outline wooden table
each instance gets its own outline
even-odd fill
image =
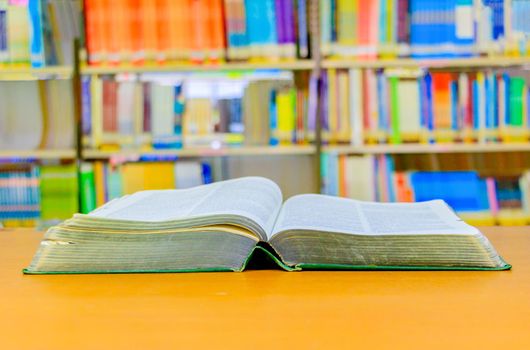
[[[250,348],[331,349],[338,348],[361,349],[530,349],[530,228],[488,228],[483,230],[498,250],[513,267],[511,271],[489,272],[314,272],[250,271],[236,273],[24,276],[21,271],[30,261],[42,234],[28,230],[0,231],[0,349],[143,349]]]

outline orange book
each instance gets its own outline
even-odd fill
[[[357,18],[357,28],[358,38],[357,38],[360,51],[359,56],[361,58],[366,58],[370,57],[367,50],[368,50],[370,43],[371,17],[371,8],[374,7],[374,1],[358,1]]]
[[[157,19],[156,2],[152,0],[141,0],[141,15],[142,13],[141,26],[142,40],[144,52],[144,56],[147,61],[156,59],[157,41],[157,25],[156,23]]]
[[[450,86],[452,77],[452,73],[441,72],[432,74],[433,89],[434,125],[435,130],[444,130],[451,129],[451,103]]]
[[[210,18],[209,33],[206,34],[209,36],[209,45],[210,43],[209,52],[209,57],[212,61],[217,62],[223,59],[224,55],[225,43],[225,37],[223,9],[223,4],[222,0],[209,0],[209,6]]]
[[[105,12],[105,0],[85,0],[84,4],[84,8],[86,15],[86,42],[88,53],[88,60],[90,64],[99,64],[105,61],[106,49]]]
[[[208,32],[208,14],[211,12],[207,10],[207,2],[200,0],[190,0],[191,8],[190,7],[191,15],[192,38],[191,47],[191,61],[197,63],[204,62],[204,49],[208,46],[206,33]]]
[[[347,197],[349,192],[348,189],[348,184],[346,171],[347,165],[347,156],[343,155],[340,155],[338,159],[338,166],[339,164],[338,175],[339,180],[338,182],[339,190],[338,194],[342,197]]]
[[[104,24],[105,32],[107,40],[107,61],[113,64],[119,63],[120,59],[120,49],[121,31],[120,27],[121,9],[121,1],[103,1],[104,5]]]
[[[167,60],[169,56],[170,48],[170,14],[169,14],[171,5],[170,2],[172,0],[156,0],[156,30],[157,42],[156,59],[159,63]]]
[[[182,3],[182,10],[180,11],[181,15],[179,23],[181,23],[181,33],[182,33],[180,54],[179,55],[186,60],[190,60],[191,56],[193,37],[193,28],[192,24],[193,22],[191,9],[192,9],[190,0],[180,0]]]
[[[174,0],[169,3],[168,13],[169,19],[169,41],[168,60],[178,60],[184,58],[182,49],[184,41],[183,36],[183,26],[181,21],[181,17],[184,7],[187,7],[187,0]]]
[[[129,4],[129,0],[114,0],[115,6],[117,6],[117,12],[116,25],[115,29],[118,34],[118,40],[119,62],[131,62],[132,42],[131,25],[133,13],[133,9],[131,9],[131,4]]]
[[[128,19],[130,42],[130,60],[135,64],[144,62],[145,57],[144,52],[142,30],[142,19],[143,15],[141,5],[141,0],[128,0],[129,21]]]

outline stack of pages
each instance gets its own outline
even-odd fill
[[[181,190],[143,191],[116,199],[86,215],[79,214],[48,231],[29,267],[23,272],[34,274],[61,273],[171,272],[188,271],[242,271],[258,250],[285,270],[326,269],[395,269],[502,270],[511,268],[499,255],[487,239],[477,229],[466,224],[442,201],[396,204],[365,202],[322,195],[308,194],[295,196],[282,203],[282,194],[275,182],[259,177],[247,177]]]

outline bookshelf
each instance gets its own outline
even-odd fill
[[[41,149],[39,150],[0,150],[0,160],[64,160],[77,160],[77,153],[75,149]]]
[[[208,157],[246,156],[265,156],[288,155],[315,155],[315,147],[310,145],[293,145],[291,146],[254,146],[223,148],[218,149],[208,148],[174,149],[166,150],[126,150],[114,151],[92,150],[83,150],[82,155],[83,159],[90,160],[102,160],[114,158],[126,158],[159,157],[191,158]]]
[[[333,152],[339,154],[364,155],[399,154],[430,154],[453,153],[466,153],[470,154],[477,153],[494,153],[517,152],[530,152],[530,143],[507,143],[501,144],[497,143],[471,144],[457,144],[459,143],[445,144],[419,144],[381,145],[372,145],[356,146],[346,145],[324,146],[323,149],[326,152]]]
[[[416,59],[408,58],[386,59],[363,60],[355,59],[323,59],[320,66],[325,69],[343,69],[358,68],[362,69],[387,68],[406,68],[415,69],[419,68],[440,69],[452,69],[491,68],[501,68],[523,66],[530,65],[530,56],[526,57],[506,57],[502,56],[498,57],[493,56],[491,57],[476,57],[464,58],[442,59]]]
[[[73,66],[53,66],[38,68],[32,68],[29,66],[0,66],[0,81],[16,81],[39,80],[68,79],[72,77],[73,71]]]
[[[0,65],[0,81],[64,80],[73,78],[72,91],[76,101],[75,116],[77,129],[84,119],[81,103],[83,96],[81,81],[85,78],[92,81],[124,78],[139,81],[142,76],[177,73],[217,73],[237,76],[256,71],[289,71],[299,81],[301,76],[321,77],[331,71],[344,73],[354,69],[362,73],[366,71],[428,71],[439,72],[450,71],[455,73],[505,71],[517,68],[526,72],[530,66],[530,57],[511,52],[505,54],[482,52],[480,57],[463,57],[422,59],[406,58],[383,58],[371,59],[331,55],[326,56],[320,49],[312,49],[310,58],[280,57],[276,59],[253,58],[214,62],[207,58],[203,63],[183,63],[186,59],[176,60],[168,59],[159,64],[152,58],[141,65],[125,61],[118,63],[101,62],[89,66],[87,60],[91,52],[81,47],[73,65],[53,65],[40,68],[32,68],[28,65]],[[462,138],[453,144],[443,140],[433,144],[403,142],[394,144],[385,143],[352,145],[350,132],[334,144],[326,139],[328,124],[321,125],[322,118],[318,117],[315,121],[313,136],[303,132],[306,138],[303,144],[297,144],[301,140],[295,140],[291,145],[269,146],[263,141],[260,146],[248,146],[244,143],[235,147],[210,148],[200,147],[167,149],[135,148],[146,143],[128,143],[112,140],[112,132],[104,134],[110,141],[97,149],[97,143],[85,142],[82,128],[76,131],[75,149],[41,150],[28,151],[0,150],[0,160],[4,162],[26,160],[41,160],[55,162],[59,160],[72,160],[78,163],[89,162],[104,162],[122,159],[133,161],[142,159],[157,160],[196,160],[202,158],[214,158],[217,164],[233,159],[237,162],[250,161],[254,158],[265,161],[266,156],[271,158],[266,161],[275,162],[278,156],[291,159],[301,156],[303,162],[312,157],[316,169],[311,174],[317,184],[314,192],[320,191],[324,182],[320,162],[324,154],[331,153],[341,156],[389,156],[409,155],[413,157],[420,157],[425,154],[440,155],[456,153],[473,157],[479,154],[493,154],[504,153],[530,155],[530,142],[522,142],[528,135],[521,137],[516,133],[515,141],[504,143],[491,143],[473,136],[477,143],[462,143]],[[322,18],[315,8],[327,2],[307,0],[307,4],[311,9],[308,19],[308,28],[312,34],[310,46],[323,49],[327,43],[321,43],[319,22]],[[313,104],[315,114],[320,116],[322,111],[330,105],[323,105],[326,95],[321,90]],[[96,109],[90,109],[90,119],[97,113],[101,115],[105,103],[100,102]],[[335,91],[340,91],[340,79],[336,77]],[[340,124],[347,118],[339,114]],[[413,74],[406,77],[409,81],[416,78]],[[229,57],[227,45],[225,53]],[[371,2],[362,3],[364,7]],[[102,88],[95,84],[96,90]],[[88,91],[94,91],[91,85]],[[309,138],[312,143],[307,145]],[[529,127],[524,123],[524,129]]]
[[[272,62],[259,62],[237,63],[230,62],[215,64],[186,64],[184,63],[178,64],[173,63],[163,64],[130,65],[124,64],[112,66],[108,65],[94,66],[83,65],[80,69],[80,74],[87,75],[118,74],[123,73],[139,74],[144,73],[164,73],[187,72],[192,72],[203,71],[207,72],[226,71],[242,71],[265,70],[289,70],[293,71],[310,70],[314,69],[316,63],[314,60],[306,59],[304,60],[296,60]]]

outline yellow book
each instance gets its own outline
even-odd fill
[[[144,169],[144,163],[127,163],[122,166],[123,180],[123,194],[130,194],[134,193],[138,191],[144,190],[144,176],[145,178]]]
[[[337,0],[337,27],[338,45],[336,45],[337,50],[334,52],[340,56],[350,56],[355,55],[355,48],[358,42],[358,17],[357,19],[358,11],[358,0]]]
[[[96,204],[98,207],[102,205],[106,202],[105,195],[105,182],[104,167],[104,163],[100,161],[96,161],[94,164],[94,174],[96,194]]]
[[[295,129],[296,113],[296,109],[295,102],[296,100],[295,91],[292,87],[291,88],[278,91],[276,98],[278,121],[278,137],[280,144],[292,144],[293,134]]]
[[[175,189],[175,182],[174,163],[168,162],[154,162],[152,163],[148,163],[142,164],[144,167],[143,176],[144,174],[144,190]]]
[[[102,80],[96,76],[92,76],[90,83],[91,109],[91,133],[90,146],[93,148],[98,148],[101,142],[102,137],[103,125],[103,113],[102,108],[103,104],[102,91]]]

